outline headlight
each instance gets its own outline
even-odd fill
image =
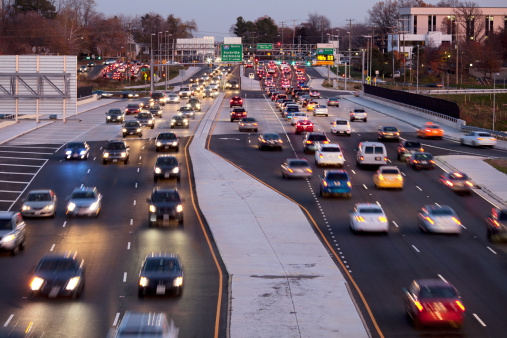
[[[179,205],[177,205],[176,210],[178,212],[182,212],[183,208],[181,204]]]
[[[138,127],[137,132],[141,132],[141,128],[139,128]]]
[[[157,142],[156,145],[156,146],[160,146],[163,144],[161,142]]]
[[[78,276],[71,278],[67,284],[66,289],[67,290],[74,290],[77,286],[80,280],[80,277]]]
[[[67,155],[71,155],[72,153],[72,151],[68,150],[68,152],[67,150],[65,154]]]
[[[32,281],[30,285],[30,288],[34,291],[35,291],[39,290],[42,286],[44,282],[44,280],[38,277],[35,277]]]
[[[80,155],[82,155],[86,154],[86,150],[82,150],[81,152],[80,150]]]
[[[70,202],[67,207],[68,211],[72,211],[74,210],[76,206],[75,203],[71,202]]]
[[[97,210],[98,206],[98,202],[95,202],[91,204],[89,208],[89,210],[93,211]]]
[[[174,287],[178,287],[182,286],[183,282],[183,277],[178,277],[174,279],[173,284]]]
[[[32,209],[29,207],[31,206],[24,205],[23,204],[22,209],[23,211],[28,210]]]
[[[107,119],[111,119],[111,116],[107,116]]]
[[[15,240],[16,236],[15,238],[15,235],[11,234],[6,236],[5,236],[0,240],[3,242],[11,242],[11,241]]]
[[[158,166],[157,168],[156,166],[155,171],[156,174],[160,174],[161,172],[161,170]]]
[[[126,157],[126,152],[122,152],[121,155],[121,157]]]
[[[150,120],[149,119],[148,124],[152,124],[154,122]]]
[[[148,286],[149,280],[145,277],[141,277],[139,281],[139,285],[143,287],[144,287]]]
[[[109,153],[105,152],[103,155],[104,158],[107,158],[109,155]]]
[[[179,172],[179,168],[177,167],[173,169],[172,172],[174,173],[178,173]]]
[[[174,124],[175,122],[175,120],[171,120],[171,124]]]
[[[49,210],[53,210],[54,209],[54,205],[51,204],[46,206],[45,205],[44,209]]]
[[[123,132],[127,132],[127,129],[123,128],[122,130]]]
[[[150,205],[149,207],[149,211],[153,213],[156,212],[156,207],[154,205]]]
[[[173,144],[171,145],[175,146],[179,143],[176,141],[175,141],[171,143]]]

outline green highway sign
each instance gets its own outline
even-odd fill
[[[324,55],[332,55],[334,51],[334,49],[332,48],[321,48],[317,49],[317,54]]]
[[[257,49],[260,50],[272,50],[273,48],[273,44],[271,43],[261,43],[257,44]]]
[[[242,62],[243,56],[243,49],[242,44],[222,44],[221,47],[221,60],[224,62]]]

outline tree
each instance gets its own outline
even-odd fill
[[[52,3],[47,0],[15,0],[13,5],[13,9],[15,13],[25,13],[33,11],[44,17],[48,19],[52,19],[56,17],[56,11],[55,7]]]
[[[464,36],[466,41],[471,40],[479,41],[483,39],[484,36],[483,33],[485,25],[484,17],[481,9],[477,5],[477,4],[471,1],[463,1],[465,2],[460,2],[459,6],[454,9],[454,13],[457,21],[460,27],[459,30],[461,36],[464,32]]]
[[[257,36],[257,42],[272,42],[276,40],[278,35],[278,27],[275,23],[272,18],[268,16],[263,17],[259,18],[255,21],[255,25]]]
[[[458,7],[460,2],[459,0],[440,0],[436,5],[436,7]]]
[[[324,42],[324,35],[329,31],[331,26],[330,21],[327,17],[314,13],[308,15],[307,24],[307,30],[311,35],[307,37],[313,43],[317,43]]]

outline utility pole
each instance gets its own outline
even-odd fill
[[[458,68],[459,50],[459,34],[458,36],[459,26],[457,20],[456,23],[456,89],[458,86]],[[452,16],[451,18],[451,29],[452,27]]]
[[[354,21],[354,19],[347,19],[348,22],[349,20],[349,57],[348,61],[349,65],[349,72],[348,76],[350,77],[350,73],[351,55],[352,51],[351,50],[351,44],[352,26],[352,21]],[[347,77],[347,73],[345,76]]]
[[[130,61],[131,53],[131,24],[129,21],[129,34],[128,38],[129,50],[129,55],[127,59],[127,68],[126,73],[128,77],[129,83],[129,87],[131,83],[130,69],[131,69]]]

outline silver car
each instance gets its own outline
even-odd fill
[[[66,211],[67,216],[93,216],[98,217],[100,213],[101,207],[102,195],[98,191],[96,187],[82,187],[78,188],[75,188],[69,198]]]
[[[34,190],[29,192],[22,206],[21,213],[23,217],[54,217],[56,213],[57,199],[55,193],[51,190],[46,189],[44,190]]]
[[[114,338],[141,337],[146,337],[177,338],[180,330],[174,325],[174,321],[170,318],[169,321],[164,313],[151,313],[129,312],[127,311],[119,325],[117,330],[114,334]]]
[[[0,251],[9,251],[13,257],[21,250],[24,250],[26,243],[26,235],[25,222],[24,222],[20,212],[4,211],[0,211]]]
[[[249,117],[243,117],[239,123],[238,128],[240,132],[242,131],[246,131],[251,130],[255,132],[259,131],[258,130],[258,123],[255,118]]]
[[[444,205],[440,206],[440,205],[435,204],[433,205],[427,205],[422,208],[418,215],[418,224],[422,231],[426,232],[459,234],[461,233],[461,223],[456,213],[451,207]]]
[[[323,115],[327,117],[328,115],[328,109],[326,105],[317,105],[314,107],[313,116]]]
[[[167,96],[166,102],[171,103],[178,103],[180,102],[180,98],[177,94],[173,93],[168,93]]]
[[[312,177],[312,170],[309,164],[306,159],[291,158],[293,159],[286,159],[281,165],[282,177],[287,179],[291,178],[308,177]]]

